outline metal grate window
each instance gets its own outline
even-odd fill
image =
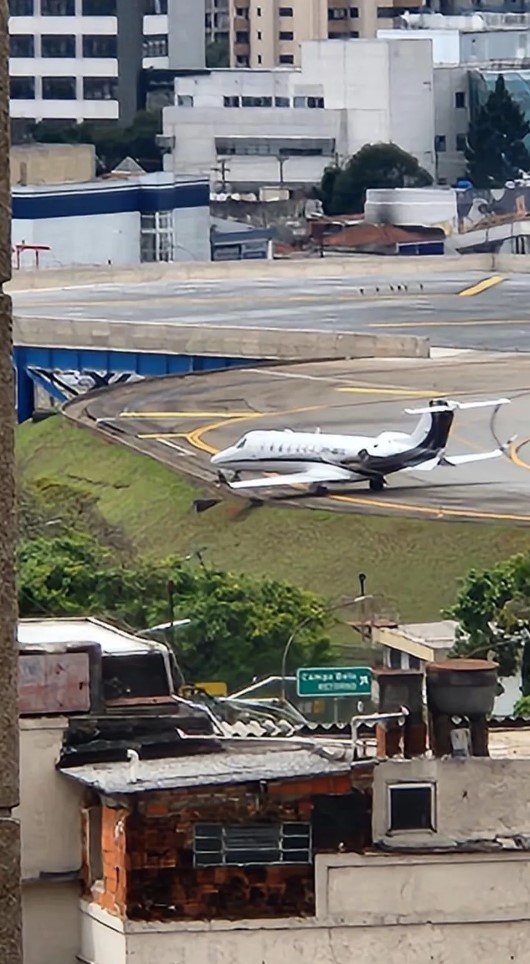
[[[241,866],[279,864],[307,864],[312,862],[311,841],[311,828],[309,823],[286,823],[281,825],[256,824],[248,826],[226,826],[219,824],[196,824],[194,830],[194,863],[196,867],[227,865]]]

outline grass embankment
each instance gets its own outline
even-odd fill
[[[481,567],[528,548],[528,535],[524,528],[361,516],[299,509],[268,507],[251,509],[233,500],[196,515],[191,503],[202,491],[155,461],[98,438],[58,416],[37,424],[27,423],[18,429],[17,441],[19,470],[24,480],[54,479],[76,485],[98,497],[99,509],[108,522],[123,529],[140,555],[162,558],[172,553],[186,554],[199,547],[207,547],[206,558],[215,566],[288,580],[329,597],[353,595],[358,591],[357,573],[367,573],[366,592],[383,594],[397,601],[402,621],[420,621],[438,618],[441,609],[453,601],[458,580],[472,567]]]

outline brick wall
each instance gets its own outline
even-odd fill
[[[369,842],[369,809],[364,793],[352,790],[351,777],[347,775],[257,787],[253,785],[172,792],[162,792],[141,795],[127,821],[127,916],[132,919],[145,920],[225,919],[310,916],[314,914],[314,865],[278,865],[254,867],[217,867],[195,868],[193,862],[193,827],[198,822],[244,823],[255,820],[274,823],[294,821],[313,822],[315,849],[336,851],[341,844],[345,849],[362,851]],[[321,804],[343,798],[345,816],[326,818]],[[316,809],[324,814],[325,833],[316,832],[315,821]],[[113,900],[114,908],[124,896],[121,891]],[[319,835],[326,846],[319,846]]]
[[[101,835],[102,863],[103,871],[103,887],[96,885],[92,888],[93,896],[101,906],[110,912],[119,916],[125,916],[126,912],[127,896],[126,822],[128,817],[128,810],[121,808],[113,808],[102,806]]]

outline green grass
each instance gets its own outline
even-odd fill
[[[162,558],[172,553],[185,554],[200,546],[207,546],[206,558],[216,566],[289,580],[329,597],[353,595],[358,591],[357,573],[367,573],[366,592],[386,595],[397,602],[401,620],[419,621],[439,618],[440,610],[453,601],[459,577],[472,567],[487,566],[529,546],[526,529],[507,526],[373,517],[276,507],[249,508],[234,500],[197,515],[193,510],[192,499],[208,494],[155,461],[97,437],[57,416],[42,422],[19,426],[17,440],[19,472],[28,481],[46,478],[77,484],[97,496],[100,512],[112,524],[122,528],[140,554]]]

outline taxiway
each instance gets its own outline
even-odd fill
[[[508,396],[512,402],[492,415],[491,410],[479,409],[457,414],[447,454],[488,450],[517,436],[501,459],[454,468],[440,467],[427,474],[392,475],[384,494],[370,494],[362,483],[329,497],[319,499],[291,489],[279,496],[277,491],[259,491],[260,501],[286,501],[308,507],[381,514],[530,525],[530,359],[529,355],[442,351],[429,360],[361,360],[236,370],[200,376],[170,377],[131,384],[91,397],[83,397],[69,406],[69,415],[91,424],[139,450],[211,486],[214,492],[215,472],[208,462],[211,454],[232,443],[251,427],[348,432],[372,435],[384,430],[409,431],[414,417],[404,414],[404,409],[431,397],[479,398]]]

